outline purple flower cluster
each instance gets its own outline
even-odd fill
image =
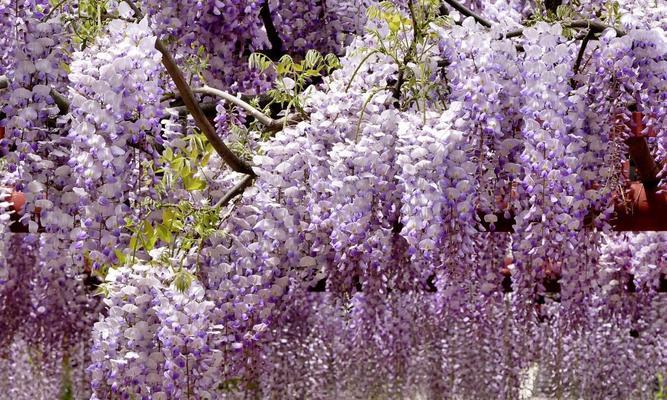
[[[148,139],[160,136],[163,107],[160,102],[163,91],[159,77],[161,72],[161,56],[155,48],[155,39],[148,27],[149,22],[145,19],[138,23],[129,23],[119,20],[112,21],[108,27],[108,34],[84,51],[74,53],[70,74],[72,101],[70,137],[71,142],[70,157],[66,167],[75,179],[70,191],[78,208],[78,226],[70,232],[70,238],[76,242],[76,248],[87,253],[94,270],[115,262],[114,248],[120,243],[128,243],[124,217],[131,215],[130,202],[135,200],[147,175],[142,173],[142,162],[158,158]]]
[[[0,94],[5,135],[0,141],[0,389],[19,398],[89,397],[93,399],[393,398],[519,398],[531,379],[542,394],[560,398],[648,398],[655,378],[667,369],[666,331],[667,239],[663,233],[612,234],[615,194],[626,183],[620,172],[629,135],[657,133],[646,142],[660,164],[666,156],[667,43],[661,21],[638,21],[637,15],[661,16],[661,9],[633,14],[632,2],[624,2],[623,31],[599,31],[574,68],[581,42],[564,34],[562,24],[537,21],[513,39],[504,36],[526,16],[528,1],[464,2],[494,22],[491,29],[451,12],[457,25],[437,17],[415,30],[411,22],[439,8],[428,1],[386,6],[369,22],[363,12],[372,2],[221,0],[138,1],[147,16],[137,22],[129,4],[111,1],[99,19],[100,35],[83,47],[70,39],[64,21],[73,18],[69,6],[53,9],[43,1],[0,1],[0,20],[16,22],[0,39],[0,70],[9,84]],[[269,87],[269,77],[247,68],[248,55],[274,44],[274,33],[295,59],[311,48],[343,55],[340,68],[309,87],[299,101],[305,113],[276,132],[260,132],[249,111],[218,103],[213,124],[223,140],[241,145],[257,176],[241,177],[210,151],[191,118],[179,113],[179,94],[169,111],[163,97],[172,89],[155,42],[163,39],[192,84],[206,83],[233,92],[260,93]],[[131,249],[129,222],[146,230],[161,229],[158,240],[140,250]],[[253,180],[241,194],[213,207],[241,179]],[[55,103],[53,91],[66,92],[69,110]],[[26,198],[22,208],[9,202],[20,190]],[[579,11],[598,13],[600,2],[593,2]],[[276,32],[268,32],[267,7]],[[636,129],[638,112],[644,129]]]
[[[304,54],[310,49],[315,49],[323,53],[330,53],[341,54],[350,43],[355,34],[362,34],[366,22],[365,10],[373,1],[365,0],[326,1],[310,0],[287,1],[279,0],[270,0],[269,4],[273,21],[285,49],[290,54]]]
[[[173,283],[174,273],[168,269],[143,265],[133,265],[112,270],[107,277],[105,289],[109,292],[104,301],[108,308],[105,316],[93,327],[92,363],[89,368],[94,392],[93,399],[108,398],[112,396],[135,396],[158,399],[186,398],[196,393],[198,398],[212,398],[210,394],[204,397],[206,391],[215,386],[215,372],[223,360],[225,354],[208,346],[208,336],[222,334],[211,324],[210,313],[215,304],[204,299],[204,289],[195,281],[185,293],[179,292]]]

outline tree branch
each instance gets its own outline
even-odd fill
[[[612,26],[605,24],[599,21],[580,20],[577,20],[566,23],[562,25],[569,28],[588,28],[594,31],[594,33],[600,33],[608,29],[614,29],[618,37],[623,36],[627,33],[621,29],[616,28]]]
[[[255,178],[256,177],[248,175],[240,182],[227,192],[215,205],[215,207],[223,207],[225,206],[238,195],[242,194],[247,187],[251,186]]]
[[[575,75],[577,74],[581,65],[586,48],[590,40],[594,37],[595,33],[593,29],[589,29],[587,33],[583,39],[576,58],[575,63],[573,67],[573,71]],[[574,89],[575,85],[575,80],[573,77],[571,80],[571,85]]]
[[[221,157],[234,171],[254,176],[252,169],[248,164],[236,156],[225,144],[217,134],[213,126],[206,117],[194,95],[182,72],[176,63],[173,57],[163,42],[158,38],[155,43],[155,47],[162,55],[162,62],[181,95],[183,101],[193,117],[197,125],[207,138],[217,152]],[[143,19],[143,14],[140,9],[136,6],[132,0],[124,0],[132,9],[135,13],[138,19]]]
[[[208,101],[200,103],[200,108],[201,106],[203,112],[208,116],[206,117],[212,118],[217,113],[216,109],[218,102],[214,101]],[[189,112],[187,106],[174,106],[166,108],[167,112],[176,113],[180,117],[185,117]]]
[[[284,117],[276,120],[266,115],[243,100],[224,91],[208,86],[204,86],[193,90],[196,93],[200,93],[218,97],[243,109],[251,115],[258,121],[267,127],[268,130],[274,132],[280,131],[286,125],[298,121],[298,116]]]
[[[477,14],[456,0],[442,0],[453,8],[465,16],[474,18],[477,22],[486,27],[489,28],[492,26],[492,23],[488,20]]]
[[[613,29],[619,37],[623,36],[627,33],[621,29],[615,28],[611,26],[598,21],[581,20],[569,21],[571,22],[564,21],[560,24],[564,27],[578,29],[587,28],[595,33],[600,33],[607,29]],[[522,36],[524,29],[519,29],[517,30],[511,31],[504,35],[505,38],[510,38]]]
[[[70,104],[69,100],[64,96],[52,88],[50,91],[50,95],[53,99],[55,103],[58,107],[60,115],[64,115],[69,112]]]
[[[270,1],[266,0],[262,6],[260,10],[260,16],[265,27],[268,39],[272,46],[270,51],[266,52],[267,56],[275,61],[279,59],[284,54],[283,43],[277,30],[273,22],[269,6],[269,2]]]
[[[626,143],[628,146],[630,157],[634,162],[644,187],[649,190],[654,189],[659,183],[660,179],[657,177],[660,169],[653,156],[651,153],[646,137],[640,136],[634,136],[626,139]]]
[[[266,115],[243,100],[224,91],[206,85],[202,87],[194,89],[193,92],[219,97],[227,102],[235,105],[241,108],[250,114],[259,122],[268,127],[272,127],[276,125],[277,121]]]
[[[50,95],[59,109],[61,115],[67,114],[69,111],[70,103],[68,99],[63,95],[54,89],[52,88],[50,91]],[[0,90],[8,89],[10,84],[9,80],[6,76],[2,75],[0,78]]]
[[[395,99],[394,104],[395,108],[400,108],[400,102],[402,87],[405,82],[405,68],[407,68],[407,64],[413,60],[416,53],[417,43],[421,37],[421,33],[416,16],[413,2],[412,0],[408,0],[408,6],[413,28],[413,37],[410,46],[403,59],[403,65],[398,65],[399,69],[396,82],[391,89],[392,97]]]

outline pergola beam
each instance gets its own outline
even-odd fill
[[[643,137],[633,137],[626,140],[628,147],[629,159],[633,161],[636,171],[639,176],[641,182],[647,189],[651,189],[655,187],[659,181],[657,176],[659,169],[655,161],[650,153],[647,140]]]
[[[637,231],[667,231],[667,193],[658,193],[653,189],[647,189],[645,185],[640,182],[633,183],[625,194],[627,200],[626,203],[616,205],[616,218],[610,221],[613,230],[618,232]],[[491,232],[514,232],[513,227],[515,223],[514,218],[505,218],[503,213],[496,214],[498,221],[493,224],[493,230],[490,223],[482,221],[483,230]]]

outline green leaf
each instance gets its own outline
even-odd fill
[[[304,66],[309,69],[312,68],[316,67],[322,60],[322,56],[320,53],[315,50],[310,49],[307,53],[304,62]]]
[[[172,230],[172,232],[178,232],[182,231],[185,227],[185,226],[182,219],[179,218],[174,220],[171,226]]]
[[[194,142],[197,149],[200,153],[204,153],[206,149],[207,140],[203,134],[199,134],[194,136]]]
[[[263,72],[270,68],[273,63],[269,57],[264,54],[258,53],[252,53],[249,58],[249,67],[252,69],[258,69]]]
[[[203,167],[207,166],[213,153],[210,151],[206,151],[203,156],[200,162],[201,166]]]
[[[401,26],[401,18],[398,16],[391,16],[387,18],[388,26],[390,30],[390,32],[394,34],[397,33]]]
[[[278,60],[279,65],[290,66],[294,64],[294,62],[291,56],[287,54],[285,54]]]
[[[175,218],[175,212],[174,208],[170,207],[167,207],[163,209],[162,214],[162,220],[165,225],[170,226],[170,225]]]
[[[184,176],[183,179],[183,183],[186,190],[189,191],[202,190],[207,187],[206,181],[190,176]]]
[[[146,237],[149,238],[155,235],[155,231],[152,225],[149,221],[145,220],[144,219],[143,226],[143,232]]]
[[[129,244],[129,247],[133,253],[138,250],[140,249],[140,247],[138,241],[138,235],[136,234],[131,236]]]
[[[381,2],[380,3],[380,7],[386,12],[391,12],[395,10],[396,8],[394,4],[390,1],[383,1]]]
[[[146,251],[149,251],[153,249],[158,239],[155,230],[150,222],[146,220],[143,224],[143,231],[140,238]]]
[[[157,235],[153,235],[155,236],[148,237],[146,238],[145,247],[146,251],[150,251],[154,249],[158,239]]]
[[[118,249],[114,249],[114,252],[119,261],[119,262],[121,265],[125,264],[126,260],[126,256],[124,252],[122,250]]]
[[[572,16],[573,12],[572,8],[567,5],[561,5],[557,7],[556,11],[556,15],[559,20],[562,20],[566,18]]]
[[[315,70],[308,70],[302,75],[305,77],[310,77],[319,76],[321,75],[319,71]]]
[[[159,224],[156,229],[158,238],[161,240],[166,243],[170,243],[173,241],[173,237],[171,232],[169,228],[163,224]]]
[[[325,62],[330,72],[333,69],[340,68],[341,64],[339,58],[335,55],[330,53],[325,56]]]
[[[200,153],[196,145],[194,147],[193,145],[191,149],[188,153],[188,156],[190,160],[195,160],[198,158],[199,158]]]
[[[380,11],[378,7],[374,5],[367,8],[366,12],[368,19],[372,19],[371,20],[379,18],[380,14]]]
[[[173,282],[176,288],[181,292],[187,291],[190,287],[194,279],[194,277],[191,273],[184,269],[180,269],[176,274]]]
[[[182,174],[187,165],[186,160],[184,157],[180,156],[172,159],[170,163],[171,167],[176,171],[178,175]]]

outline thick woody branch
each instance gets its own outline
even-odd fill
[[[194,121],[207,138],[221,158],[235,171],[251,175],[255,175],[251,167],[245,162],[236,156],[225,144],[217,134],[213,126],[204,113],[195,97],[193,92],[173,57],[163,42],[159,39],[156,39],[155,47],[162,55],[162,62],[173,81],[180,94],[183,101],[193,117]],[[135,13],[138,19],[143,18],[143,14],[140,9],[136,6],[132,0],[125,0]]]
[[[613,29],[616,33],[618,37],[623,36],[627,33],[624,30],[616,28],[598,21],[582,20],[576,20],[569,22],[564,22],[562,25],[565,27],[578,29],[587,28],[592,30],[596,33],[600,33],[608,29]]]
[[[155,47],[162,55],[162,62],[173,81],[179,91],[186,106],[192,115],[197,125],[207,138],[221,158],[235,171],[250,175],[254,175],[254,173],[249,165],[235,155],[224,143],[218,135],[201,108],[183,74],[163,42],[157,38]]]
[[[200,106],[209,119],[213,119],[217,113],[216,109],[218,102],[214,101],[200,102]],[[176,114],[180,117],[186,117],[189,113],[189,109],[185,106],[175,106],[173,107],[167,107],[167,112]]]
[[[265,1],[260,10],[260,16],[265,27],[268,39],[272,47],[269,51],[265,52],[267,56],[273,60],[277,60],[284,54],[283,43],[277,30],[273,22],[269,5],[269,0]]]
[[[593,29],[589,29],[583,38],[573,67],[573,71],[574,75],[570,80],[570,85],[573,89],[576,88],[576,75],[578,74],[587,46],[591,39],[595,38],[595,32]]]
[[[63,115],[67,114],[69,112],[70,104],[69,100],[64,96],[58,92],[54,89],[50,89],[50,95],[53,99],[55,103],[58,107],[60,114]]]

